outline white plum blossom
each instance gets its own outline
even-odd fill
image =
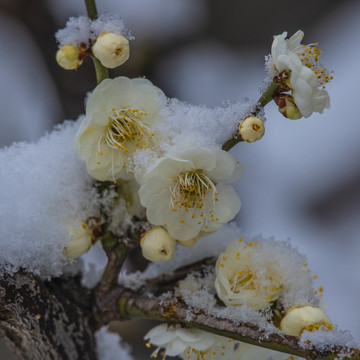
[[[232,187],[225,184],[238,180],[243,173],[243,169],[234,156],[219,149],[193,148],[180,154],[176,157],[166,156],[160,159],[148,173],[144,176],[139,193],[141,204],[147,208],[146,214],[148,219],[152,224],[166,227],[169,233],[174,239],[185,241],[192,239],[203,233],[213,232],[229,221],[233,219],[240,209],[241,203],[239,198]]]
[[[324,109],[330,107],[330,101],[328,93],[324,90],[325,84],[332,79],[332,75],[323,65],[319,63],[319,57],[322,51],[315,47],[319,44],[302,45],[301,42],[304,35],[300,29],[290,39],[286,39],[288,33],[284,31],[281,35],[275,36],[271,50],[271,54],[275,69],[279,73],[286,71],[290,72],[289,78],[286,84],[292,91],[293,98],[302,115],[307,118],[314,112],[322,113]],[[321,91],[318,87],[322,87]]]
[[[119,178],[128,178],[127,164],[129,159],[139,149],[143,149],[154,145],[154,134],[151,127],[158,119],[160,111],[166,103],[166,98],[163,92],[148,80],[142,78],[132,79],[124,77],[118,77],[114,79],[105,79],[98,85],[90,96],[86,108],[86,116],[81,125],[75,140],[75,148],[81,160],[86,162],[88,173],[98,180],[103,181],[110,180],[114,181]]]
[[[178,325],[174,326],[169,326],[166,324],[162,324],[150,330],[145,336],[145,340],[148,340],[147,346],[150,347],[150,344],[158,347],[153,353],[153,357],[156,357],[160,349],[164,348],[164,357],[169,356],[179,356],[185,360],[233,360],[238,359],[238,352],[236,349],[239,342],[231,339],[209,333],[201,330],[195,329],[182,328]]]
[[[255,242],[244,243],[242,237],[229,245],[225,252],[221,253],[216,264],[216,272],[215,289],[220,299],[228,306],[237,306],[245,304],[250,307],[257,309],[261,309],[267,306],[280,296],[282,287],[282,277],[279,264],[271,258],[264,256],[264,252],[261,245]],[[260,255],[261,261],[258,260]]]

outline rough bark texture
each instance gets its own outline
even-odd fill
[[[47,359],[78,359],[91,360],[96,358],[95,344],[93,334],[93,327],[89,322],[89,318],[91,301],[89,292],[81,287],[78,278],[64,279],[54,279],[50,282],[44,281],[30,274],[20,272],[12,276],[6,276],[0,280],[0,335],[7,343],[17,358],[38,360]]]

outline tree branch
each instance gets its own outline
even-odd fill
[[[117,286],[119,274],[128,254],[130,250],[135,248],[139,245],[141,234],[149,225],[143,217],[133,217],[131,225],[122,230],[122,234],[115,236],[109,229],[101,239],[103,248],[107,256],[108,261],[101,279],[99,283],[94,290],[95,298],[98,299],[102,299],[110,292],[112,288]]]
[[[209,258],[176,270],[172,275],[164,275],[148,281],[140,293],[119,286],[115,287],[102,302],[97,318],[101,324],[106,324],[113,320],[122,320],[134,318],[140,318],[164,321],[173,324],[181,324],[187,327],[196,328],[244,342],[312,360],[319,359],[334,359],[341,354],[348,354],[344,359],[352,360],[360,359],[360,350],[346,347],[334,346],[331,351],[321,351],[309,343],[306,348],[302,347],[298,337],[275,333],[270,334],[256,326],[248,323],[236,324],[228,319],[221,319],[190,307],[183,302],[181,298],[173,297],[165,300],[157,297],[169,290],[173,290],[179,280],[183,279],[192,270],[200,270],[205,265],[214,265],[214,258]],[[191,321],[189,316],[191,311]]]

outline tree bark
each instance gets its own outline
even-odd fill
[[[94,327],[89,320],[91,312],[91,293],[80,285],[80,278],[61,278],[44,281],[33,275],[21,271],[11,276],[5,276],[0,281],[0,335],[8,345],[11,350],[18,359],[35,360],[50,359],[93,360],[97,359],[94,338]]]

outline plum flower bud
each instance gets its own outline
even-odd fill
[[[176,242],[169,234],[165,229],[159,226],[157,226],[152,229],[146,232],[144,236],[141,239],[140,244],[142,249],[142,253],[145,258],[149,260],[154,262],[165,261],[172,259],[175,253],[176,249]]]
[[[239,127],[239,136],[245,141],[249,143],[255,142],[261,139],[265,133],[265,129],[263,121],[260,118],[256,117],[249,116],[240,122]]]
[[[276,103],[279,107],[279,112],[285,117],[290,119],[295,120],[302,118],[302,115],[299,109],[295,103],[293,96],[288,94],[281,94],[283,95],[275,96],[274,99]]]
[[[315,331],[320,329],[330,331],[334,329],[333,325],[331,321],[328,317],[321,309],[314,306],[306,305],[308,306],[294,306],[289,309],[280,324],[280,330],[289,335],[297,336],[301,336],[303,331]]]
[[[69,232],[70,236],[73,240],[72,241],[68,241],[66,246],[64,249],[64,253],[68,259],[73,259],[79,257],[85,253],[89,250],[92,244],[92,233],[87,224],[84,223],[83,222],[79,228],[70,228]]]
[[[119,34],[109,33],[105,32],[105,33],[100,34],[93,46],[92,50],[94,55],[102,64],[104,66],[108,68],[113,68],[117,67],[121,65],[127,61],[129,57],[129,42],[123,35]]]
[[[64,45],[57,51],[56,56],[56,60],[59,65],[63,68],[67,70],[72,70],[76,69],[82,64],[83,60],[81,57],[81,49],[78,47],[71,45]]]

